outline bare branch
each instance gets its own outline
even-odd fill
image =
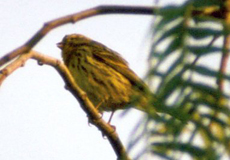
[[[29,52],[41,39],[53,29],[68,23],[74,23],[81,20],[91,17],[99,15],[108,14],[128,14],[149,15],[155,15],[159,9],[159,8],[155,7],[151,7],[129,6],[102,6],[95,7],[84,11],[69,15],[56,19],[46,23],[45,24],[36,34],[23,45],[20,47],[10,52],[4,56],[0,58],[0,67],[4,66],[3,65],[21,54]],[[216,18],[223,19],[223,13],[219,9],[214,7],[213,9],[208,8],[202,9],[196,9],[195,7],[192,13],[193,16],[208,16]]]
[[[14,71],[20,67],[24,66],[25,62],[32,57],[32,51],[31,53],[25,54],[22,55],[18,57],[15,61],[11,63],[7,66],[4,69],[0,70],[0,87],[1,85],[6,78],[8,76],[14,72]]]
[[[219,70],[220,75],[218,77],[218,81],[217,79],[218,86],[220,91],[223,92],[224,86],[224,82],[223,75],[226,73],[227,65],[229,57],[229,53],[230,39],[230,35],[226,35],[225,37],[224,35],[224,45],[223,49],[224,49],[222,54],[220,66],[220,72]]]
[[[220,92],[223,92],[224,88],[224,84],[223,75],[226,74],[227,65],[229,57],[230,39],[230,28],[229,30],[230,22],[230,13],[229,4],[230,0],[226,0],[226,3],[224,7],[222,8],[223,12],[224,20],[223,27],[225,32],[223,46],[221,61],[220,65],[219,74],[217,81],[217,82]]]
[[[94,16],[105,14],[134,14],[147,15],[151,15],[155,13],[156,12],[156,8],[152,7],[147,7],[121,6],[100,6],[93,8],[80,12],[66,16],[56,19],[46,23],[37,33],[22,46],[10,52],[4,56],[0,59],[0,67],[4,64],[8,62],[21,54],[29,52],[43,37],[53,29],[68,23],[74,23],[81,20]]]
[[[88,98],[85,92],[81,90],[77,84],[75,83],[74,79],[71,74],[67,68],[63,63],[56,59],[51,57],[34,52],[32,58],[43,64],[51,65],[52,66],[56,69],[63,79],[68,87],[68,89],[78,101],[80,104],[82,108],[86,113],[89,118],[90,122],[94,124],[98,129],[102,131],[103,135],[107,136],[107,137],[115,152],[118,158],[123,160],[127,160],[129,159],[126,153],[125,149],[116,132],[110,125],[103,120],[97,110],[92,103]]]
[[[17,69],[24,65],[24,64],[28,59],[32,58],[36,60],[41,64],[46,64],[52,66],[56,69],[63,79],[68,87],[69,90],[78,101],[79,102],[81,107],[85,112],[89,118],[90,122],[96,126],[108,139],[114,150],[119,160],[120,159],[125,160],[129,160],[129,158],[124,147],[115,130],[107,123],[103,120],[97,110],[88,98],[85,92],[81,90],[75,82],[71,74],[67,68],[60,60],[41,54],[35,51],[31,51],[27,54],[22,54],[19,58],[9,65],[4,68],[1,72],[0,77],[0,83],[2,83],[5,78],[12,73]]]

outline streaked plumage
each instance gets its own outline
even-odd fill
[[[62,51],[62,56],[65,64],[69,69],[77,83],[87,94],[89,98],[95,106],[99,106],[98,108],[100,112],[107,111],[114,111],[118,109],[124,109],[127,104],[131,104],[135,102],[134,106],[138,109],[145,111],[147,100],[150,94],[148,88],[145,84],[128,66],[127,62],[116,52],[99,43],[88,38],[82,35],[76,34],[72,34],[64,37],[61,43],[58,44],[58,46]]]

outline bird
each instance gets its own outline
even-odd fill
[[[67,67],[72,75],[77,85],[84,91],[85,91],[88,97],[100,113],[102,113],[105,111],[111,111],[112,115],[116,110],[125,109],[129,108],[130,106],[148,113],[151,99],[155,99],[148,86],[144,82],[141,78],[139,78],[135,72],[130,69],[126,60],[118,53],[109,48],[104,45],[85,36],[80,34],[71,34],[66,36],[56,45],[61,49],[62,53],[61,53],[64,63]],[[155,108],[151,107],[154,111],[155,113]]]

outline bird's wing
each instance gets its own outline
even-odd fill
[[[99,61],[103,62],[104,63],[118,72],[128,79],[132,85],[136,86],[139,90],[143,91],[147,91],[147,87],[145,83],[128,67],[128,64],[117,52],[113,51],[101,44],[99,45],[104,47],[103,48],[92,51],[94,52],[93,56]],[[110,52],[112,54],[107,54],[106,52]]]

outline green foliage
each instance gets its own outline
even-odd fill
[[[153,29],[153,39],[152,50],[149,59],[151,67],[148,73],[148,80],[154,84],[153,87],[158,100],[153,102],[155,106],[160,113],[160,117],[155,117],[150,114],[141,121],[133,131],[133,136],[130,141],[129,150],[133,149],[135,145],[141,142],[146,142],[144,146],[136,158],[141,159],[148,154],[151,158],[160,157],[163,159],[200,159],[204,160],[219,159],[223,159],[230,156],[230,126],[229,89],[221,90],[219,80],[229,84],[230,76],[220,72],[221,61],[220,60],[223,54],[223,42],[215,41],[211,43],[213,39],[218,37],[220,39],[227,35],[222,22],[209,17],[202,17],[202,21],[196,21],[201,17],[192,15],[195,8],[200,10],[205,7],[222,7],[222,1],[216,0],[194,0],[186,3],[180,6],[168,6],[159,10]]]

